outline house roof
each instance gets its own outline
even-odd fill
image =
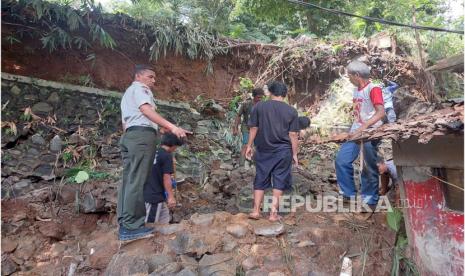
[[[464,125],[464,108],[463,101],[458,103],[452,102],[447,108],[440,109],[428,114],[419,115],[407,120],[400,120],[395,123],[382,125],[381,127],[364,131],[363,135],[354,140],[358,140],[388,138],[398,141],[405,140],[413,136],[418,137],[418,142],[425,144],[429,142],[434,136],[441,136],[449,134],[459,134],[463,135]]]
[[[389,138],[398,141],[408,140],[411,137],[418,137],[418,142],[424,144],[428,143],[433,137],[451,134],[456,134],[463,135],[464,127],[464,105],[463,100],[459,101],[456,100],[445,103],[446,107],[427,114],[418,115],[406,120],[398,120],[397,122],[389,124],[385,124],[377,128],[365,130],[362,135],[352,140],[354,141],[380,139],[385,139]],[[314,143],[343,142],[341,133],[329,139],[322,140],[309,138],[311,139],[305,143]]]

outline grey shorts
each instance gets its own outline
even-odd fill
[[[164,201],[157,204],[153,204],[145,202],[146,212],[145,223],[153,223],[168,224],[170,221],[170,214],[169,209]]]

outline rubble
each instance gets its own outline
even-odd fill
[[[281,222],[271,223],[264,219],[257,221],[248,220],[247,214],[252,206],[252,186],[255,170],[240,167],[238,163],[238,137],[231,137],[227,114],[214,103],[201,115],[184,106],[171,104],[169,108],[160,107],[160,112],[173,118],[196,132],[177,153],[177,178],[186,178],[176,191],[178,206],[172,210],[173,223],[168,225],[155,225],[155,237],[130,243],[121,247],[116,237],[117,224],[115,215],[117,190],[121,180],[121,161],[118,142],[121,132],[117,126],[119,118],[107,117],[95,125],[101,110],[77,110],[69,103],[69,112],[85,112],[83,123],[34,121],[26,136],[14,139],[2,149],[2,173],[5,177],[2,181],[2,206],[9,214],[2,213],[2,225],[10,240],[6,240],[3,252],[16,266],[16,270],[39,274],[44,271],[64,273],[74,266],[77,274],[92,275],[98,274],[115,275],[141,274],[146,275],[208,275],[212,274],[235,275],[239,268],[247,275],[280,275],[337,274],[341,256],[359,252],[368,234],[349,227],[347,221],[373,230],[370,234],[376,238],[367,257],[373,263],[390,263],[390,255],[380,257],[379,252],[386,249],[383,239],[393,242],[395,237],[382,223],[374,224],[349,216],[340,218],[334,214],[312,213],[300,209],[295,217],[287,217]],[[293,190],[286,193],[312,197],[324,194],[338,194],[333,162],[337,144],[314,144],[303,147],[299,155],[301,168],[293,170]],[[61,94],[50,88],[41,92],[47,103],[56,111],[56,102],[72,103],[75,99],[65,91]],[[78,170],[85,169],[94,174],[105,173],[105,178],[94,177],[82,184],[73,183],[67,175],[69,168]],[[390,270],[385,266],[378,267],[370,264],[365,269],[366,273],[382,275]],[[353,257],[354,273],[362,270],[361,257]],[[84,95],[82,100],[92,103],[102,99],[94,95]],[[7,82],[4,86],[8,89],[14,84],[22,94],[24,85]],[[63,160],[63,152],[69,153],[69,160]],[[58,139],[53,137],[60,137],[61,142],[51,147]],[[64,113],[61,118],[70,118],[69,113]],[[384,215],[379,213],[378,220],[384,220]],[[15,199],[25,204],[18,207]]]
[[[436,136],[441,136],[453,133],[459,134],[463,134],[463,128],[464,108],[463,104],[456,105],[442,109],[423,115],[418,115],[406,120],[400,120],[396,123],[383,125],[377,129],[365,131],[359,139],[370,139],[389,138],[395,140],[393,141],[405,140],[411,137],[418,137],[418,142],[423,144],[427,143]]]

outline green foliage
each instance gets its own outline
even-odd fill
[[[80,85],[88,87],[95,87],[95,85],[90,74],[84,75],[73,76],[73,75],[66,73],[62,78],[61,76],[61,81],[67,83],[71,83]]]
[[[240,88],[242,91],[249,92],[254,88],[254,84],[252,80],[249,78],[247,78],[239,77],[240,83]]]
[[[231,101],[230,101],[228,106],[230,110],[235,112],[236,114],[239,105],[242,99],[242,96],[240,95],[236,95],[236,97],[235,95]]]
[[[68,162],[72,160],[73,156],[71,152],[65,152],[62,154],[62,158],[64,162]]]
[[[212,68],[211,61],[215,55],[225,54],[227,51],[222,45],[219,39],[214,35],[202,30],[198,27],[191,25],[187,25],[174,18],[161,18],[153,21],[151,30],[154,40],[149,49],[151,59],[157,60],[161,57],[172,51],[176,54],[180,54],[186,56],[191,59],[204,59],[208,61],[207,72],[212,72]]]
[[[4,39],[11,45],[18,43],[21,43],[21,41],[14,36],[12,35],[8,35],[7,37],[6,35]]]
[[[13,159],[11,155],[9,154],[3,154],[2,152],[1,157],[2,162],[5,162]]]
[[[29,112],[24,112],[24,113],[20,115],[20,120],[27,122],[31,121],[32,119],[32,114],[28,113]]]
[[[89,41],[98,42],[102,47],[111,48],[115,47],[116,43],[108,33],[102,26],[103,20],[101,4],[95,4],[93,0],[82,0],[77,3],[71,3],[71,1],[57,1],[53,3],[40,0],[36,0],[8,1],[4,0],[1,6],[9,7],[11,11],[6,18],[1,19],[8,22],[11,21],[16,21],[19,26],[33,23],[40,28],[32,28],[20,29],[16,32],[22,37],[25,33],[33,37],[38,37],[42,43],[43,48],[47,49],[51,52],[61,49],[67,49],[74,48],[86,50],[92,46]],[[9,38],[10,42],[18,42],[18,39]],[[86,37],[81,36],[86,33]]]
[[[397,232],[400,230],[400,227],[402,219],[402,213],[399,209],[395,208],[394,208],[389,212],[387,214],[387,222],[391,229]]]
[[[82,166],[77,166],[66,170],[64,175],[67,183],[83,183],[77,181],[82,181],[82,179],[86,179],[83,181],[92,180],[98,180],[113,179],[113,176],[106,172],[92,170],[88,166],[84,166],[80,165]]]
[[[390,228],[396,232],[396,243],[393,252],[393,258],[391,270],[391,276],[410,275],[419,275],[418,271],[414,262],[405,256],[405,251],[408,245],[408,240],[406,236],[405,229],[402,225],[403,225],[403,216],[401,210],[397,208],[394,208],[387,213],[387,222]]]
[[[416,267],[415,263],[410,259],[405,256],[405,251],[408,245],[408,240],[404,233],[398,235],[394,251],[391,270],[391,276],[409,275],[414,276],[420,275]]]

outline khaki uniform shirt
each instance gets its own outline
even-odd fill
[[[148,86],[138,81],[134,81],[127,89],[124,94],[122,98],[121,105],[121,109],[122,119],[126,126],[126,128],[133,126],[138,126],[151,127],[158,130],[158,125],[154,123],[145,116],[140,110],[140,106],[144,104],[148,104],[152,106],[156,111],[156,106],[154,100],[153,94]]]

